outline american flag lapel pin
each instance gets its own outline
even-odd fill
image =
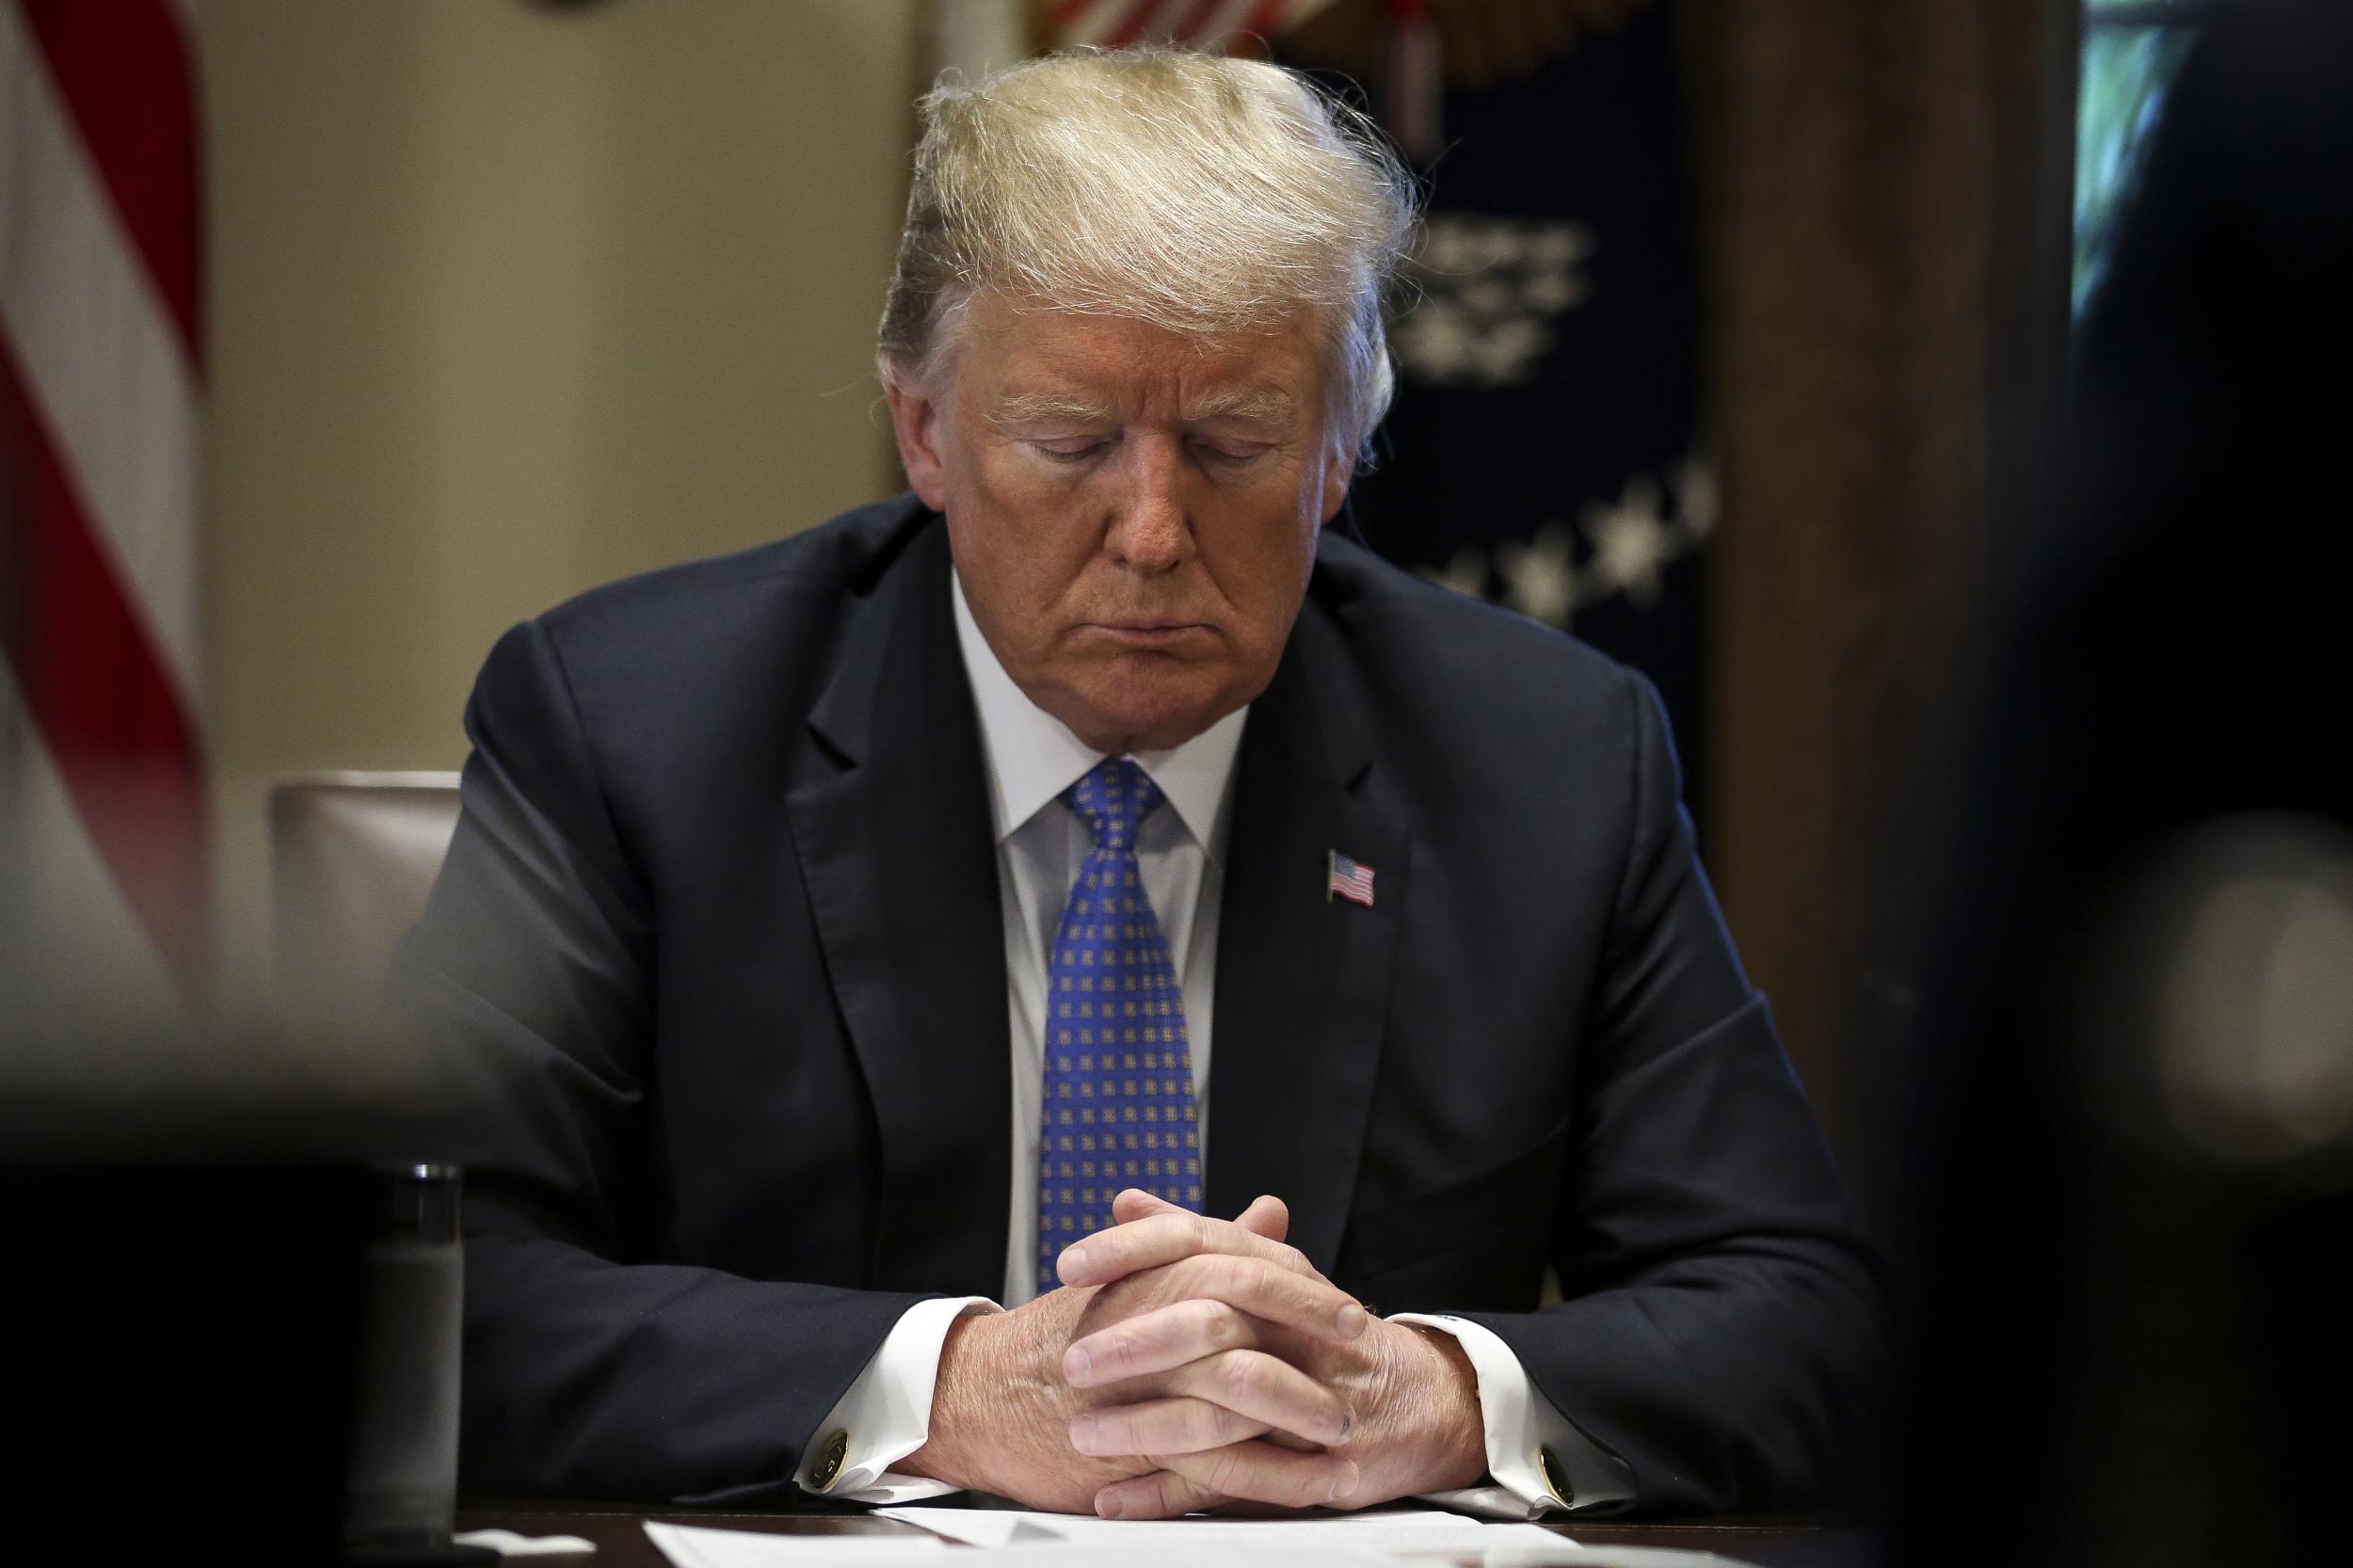
[[[1372,907],[1374,901],[1374,869],[1333,850],[1328,852],[1327,904],[1336,896],[1348,899],[1368,908]]]

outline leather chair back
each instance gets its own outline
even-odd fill
[[[392,949],[420,915],[447,850],[458,815],[458,774],[337,772],[297,776],[278,782],[270,796],[276,973],[280,1005],[289,1022],[342,1027],[374,1017]]]

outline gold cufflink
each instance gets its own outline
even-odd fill
[[[849,1439],[846,1430],[836,1430],[825,1441],[811,1473],[812,1489],[821,1492],[829,1490],[840,1474],[846,1456]]]
[[[1546,1489],[1563,1508],[1574,1506],[1574,1493],[1563,1478],[1566,1469],[1560,1463],[1550,1448],[1539,1447],[1536,1455],[1537,1470]]]

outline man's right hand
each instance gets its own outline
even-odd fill
[[[1044,1510],[1090,1514],[1103,1486],[1159,1468],[1146,1458],[1089,1458],[1069,1440],[1073,1418],[1088,1409],[1157,1398],[1173,1401],[1201,1425],[1204,1448],[1270,1434],[1309,1447],[1340,1439],[1348,1420],[1337,1399],[1288,1363],[1255,1349],[1254,1319],[1321,1338],[1344,1340],[1362,1331],[1364,1313],[1344,1313],[1353,1301],[1321,1279],[1273,1268],[1238,1269],[1231,1256],[1207,1255],[1143,1272],[1100,1288],[1064,1287],[1006,1313],[959,1319],[944,1341],[934,1394],[929,1442],[892,1468],[1001,1496]],[[1103,1327],[1180,1303],[1199,1302],[1232,1329],[1230,1348],[1166,1374],[1092,1388],[1073,1388],[1064,1371],[1064,1352],[1072,1342]],[[1258,1499],[1295,1506],[1313,1506],[1347,1490],[1355,1478],[1350,1463],[1308,1451],[1285,1465],[1280,1483],[1298,1495]],[[1280,1241],[1289,1214],[1278,1201],[1261,1198],[1236,1222],[1258,1236]]]

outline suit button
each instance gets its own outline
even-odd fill
[[[826,1438],[811,1472],[812,1489],[821,1492],[829,1490],[840,1476],[847,1452],[849,1438],[846,1430],[837,1430]]]
[[[1565,1469],[1550,1448],[1546,1446],[1539,1448],[1536,1456],[1538,1472],[1546,1488],[1557,1501],[1565,1508],[1574,1506],[1574,1492],[1565,1480]]]

